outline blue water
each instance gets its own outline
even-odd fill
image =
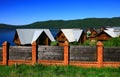
[[[14,46],[15,45],[13,41],[15,32],[15,29],[0,29],[0,46],[2,46],[2,45],[6,40],[10,45]]]
[[[16,44],[13,42],[15,33],[15,29],[0,29],[0,46],[2,46],[2,44],[6,41],[12,46],[14,46]],[[51,30],[50,30],[54,37],[55,37],[58,31],[59,30],[53,29]]]

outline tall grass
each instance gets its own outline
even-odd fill
[[[120,47],[120,37],[115,37],[117,38],[112,38],[106,41],[103,41],[104,46],[109,47]],[[87,41],[83,44],[81,45],[88,46],[96,46],[97,41],[85,40]]]
[[[15,67],[14,65],[12,66],[0,66],[0,77],[120,77],[120,68],[110,68],[112,67],[104,68],[86,68],[71,66],[48,66],[37,64],[33,66],[25,65],[19,65]]]
[[[114,46],[115,47],[120,47],[120,37],[115,37],[117,38],[111,38],[110,40],[102,42],[104,43],[104,46],[110,47]]]

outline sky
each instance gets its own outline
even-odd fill
[[[120,0],[0,0],[0,23],[15,25],[24,25],[39,21],[56,20],[72,20],[76,19],[93,18],[105,18],[120,17]]]

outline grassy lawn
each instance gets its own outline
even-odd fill
[[[0,66],[0,77],[120,77],[120,67],[118,68],[113,68],[109,67],[105,68],[86,68],[71,66],[46,66],[38,64],[37,64],[33,66],[23,65],[19,65],[15,67],[14,65],[12,66]]]

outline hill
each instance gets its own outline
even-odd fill
[[[35,22],[31,24],[19,26],[16,27],[16,26],[7,25],[3,24],[1,25],[0,23],[0,28],[47,28],[51,29],[51,28],[55,29],[58,28],[56,29],[61,28],[89,28],[87,27],[92,28],[90,27],[96,28],[109,26],[112,27],[116,26],[120,26],[120,17],[114,17],[112,18],[89,18],[83,19],[69,20],[66,21],[62,20],[51,20],[39,22]]]
[[[0,24],[0,28],[14,28],[16,26],[5,24]]]

